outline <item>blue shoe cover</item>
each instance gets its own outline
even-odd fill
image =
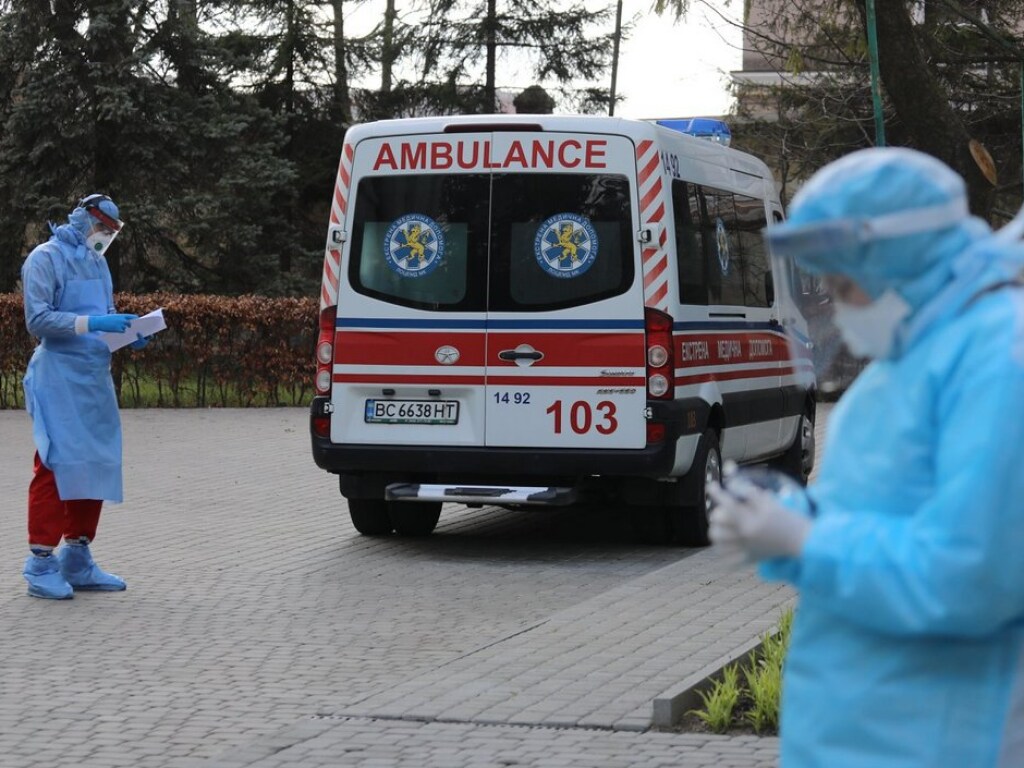
[[[27,557],[23,570],[23,574],[28,583],[28,594],[35,597],[50,599],[69,599],[73,597],[73,589],[61,572],[57,556],[42,557],[33,554]]]
[[[58,554],[59,566],[63,576],[74,590],[91,591],[121,591],[126,589],[126,582],[116,575],[105,572],[96,565],[87,544],[66,542]]]

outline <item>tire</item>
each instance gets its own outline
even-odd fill
[[[814,465],[815,455],[815,428],[814,417],[806,410],[802,415],[794,441],[782,455],[771,461],[769,465],[783,472],[798,481],[803,485],[807,484]]]
[[[371,536],[382,536],[390,534],[394,528],[388,512],[387,502],[382,499],[373,499],[355,498],[348,500],[349,512],[353,525],[360,534]]]
[[[672,518],[676,544],[692,547],[705,547],[709,545],[708,530],[709,524],[708,519],[711,506],[711,501],[707,493],[707,486],[712,481],[720,481],[722,461],[718,434],[713,430],[707,430],[700,436],[691,469],[687,476],[688,489],[687,498],[698,500],[696,504],[672,509]]]
[[[396,534],[405,537],[416,537],[427,536],[433,532],[438,522],[442,506],[442,502],[397,502],[393,501],[387,503],[388,516]]]

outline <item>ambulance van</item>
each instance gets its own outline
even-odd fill
[[[517,115],[402,119],[354,126],[346,135],[333,196],[322,284],[311,433],[315,463],[338,477],[354,526],[365,535],[424,535],[434,531],[444,502],[516,508],[598,503],[622,509],[644,539],[696,546],[708,544],[706,483],[719,477],[723,460],[771,463],[804,480],[814,464],[814,371],[791,357],[787,336],[806,340],[807,327],[794,299],[799,283],[791,267],[772,267],[760,230],[783,216],[772,175],[759,159],[684,131],[688,123],[635,121],[603,117]]]

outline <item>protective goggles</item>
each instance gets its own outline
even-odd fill
[[[123,226],[123,221],[114,218],[107,214],[99,207],[102,202],[107,201],[114,205],[113,201],[108,196],[101,194],[95,194],[82,198],[78,203],[78,207],[82,208],[111,231],[118,234]]]
[[[966,199],[959,198],[942,205],[904,210],[870,218],[847,218],[819,221],[803,225],[781,224],[766,229],[763,233],[773,254],[777,256],[793,258],[801,265],[814,271],[833,271],[844,264],[855,265],[863,256],[863,249],[873,242],[946,229],[970,217]]]

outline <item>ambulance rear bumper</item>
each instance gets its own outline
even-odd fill
[[[676,441],[681,436],[702,431],[707,421],[709,407],[703,400],[668,401],[650,401],[651,421],[666,425],[664,439],[640,449],[554,449],[466,446],[426,446],[334,443],[311,430],[313,458],[319,467],[335,474],[383,474],[411,482],[468,482],[487,483],[489,478],[497,482],[508,482],[509,477],[532,478],[532,485],[560,485],[559,479],[596,476],[657,478],[668,476],[675,462]],[[323,415],[326,398],[317,397],[311,405],[311,419]]]

